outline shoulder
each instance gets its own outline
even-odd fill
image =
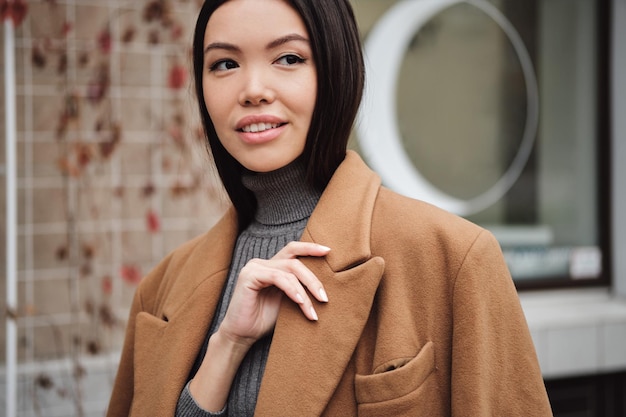
[[[384,285],[389,288],[401,288],[393,293],[399,298],[403,293],[412,294],[420,294],[428,299],[449,300],[456,291],[462,295],[454,299],[458,301],[464,299],[464,293],[481,294],[486,288],[499,289],[506,288],[507,294],[514,295],[511,290],[512,282],[499,243],[491,232],[467,220],[427,203],[400,195],[381,187],[372,217],[371,236],[372,256],[379,256],[384,259],[387,278]]]
[[[139,284],[137,294],[141,300],[144,311],[151,311],[170,293],[172,288],[175,284],[193,287],[202,278],[228,267],[233,246],[236,235],[236,214],[233,210],[229,210],[216,225],[206,232],[193,238],[179,246],[158,262]]]
[[[502,264],[503,260],[501,249],[499,244],[491,232],[463,218],[425,202],[407,197],[381,187],[374,207],[371,224],[371,249],[374,256],[383,256],[388,267],[400,267],[404,270],[417,268],[421,271],[428,271],[434,275],[457,276],[469,259],[481,259],[487,262]]]
[[[461,217],[423,201],[407,197],[381,186],[377,197],[372,218],[372,231],[383,240],[385,237],[420,242],[427,245],[435,245],[439,248],[458,245],[463,246],[469,245],[482,234],[491,235],[485,229]]]

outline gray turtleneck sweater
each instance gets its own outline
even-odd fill
[[[299,239],[312,212],[320,197],[320,193],[304,182],[305,173],[304,166],[300,161],[296,161],[283,168],[269,173],[259,174],[250,173],[243,176],[243,185],[254,193],[257,201],[257,209],[253,222],[239,235],[234,249],[229,272],[222,296],[209,331],[190,377],[195,374],[206,353],[208,339],[218,328],[224,317],[233,293],[240,270],[248,261],[254,258],[270,259],[288,243]],[[175,417],[200,417],[223,416],[240,417],[253,416],[272,337],[271,333],[255,343],[245,357],[232,384],[227,404],[220,413],[209,413],[198,406],[191,395],[187,384],[180,396]]]

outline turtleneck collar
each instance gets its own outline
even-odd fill
[[[266,173],[245,172],[242,178],[243,185],[254,193],[257,201],[257,210],[255,214],[255,221],[267,225],[277,225],[291,223],[308,218],[313,211],[322,193],[315,189],[305,181],[305,166],[303,161],[296,159],[295,161],[280,169]]]

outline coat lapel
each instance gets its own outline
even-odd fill
[[[207,333],[218,303],[227,274],[236,232],[236,215],[232,209],[213,230],[191,245],[188,253],[183,250],[179,258],[173,259],[168,267],[160,292],[165,298],[156,305],[154,311],[139,313],[136,319],[135,348],[135,390],[133,410],[137,411],[137,415],[169,416],[173,415],[180,392],[186,381]],[[154,386],[163,386],[163,390],[154,390]]]
[[[302,260],[318,277],[324,284],[330,299],[328,304],[315,304],[319,317],[319,322],[309,322],[297,306],[288,299],[284,299],[277,323],[256,409],[256,416],[287,416],[320,415],[328,403],[340,380],[350,360],[370,313],[376,291],[384,270],[384,261],[380,258],[372,258],[370,248],[370,220],[380,183],[378,176],[368,169],[356,154],[349,152],[345,160],[339,167],[321,198],[307,225],[302,240],[316,242],[331,247],[331,252],[324,258],[308,258]]]

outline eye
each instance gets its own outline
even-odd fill
[[[213,72],[216,71],[225,71],[233,69],[238,67],[238,65],[235,61],[228,59],[224,59],[218,61],[209,66],[209,71]]]
[[[276,62],[277,63],[281,65],[290,66],[305,62],[306,60],[297,55],[293,54],[287,54],[277,59]]]

